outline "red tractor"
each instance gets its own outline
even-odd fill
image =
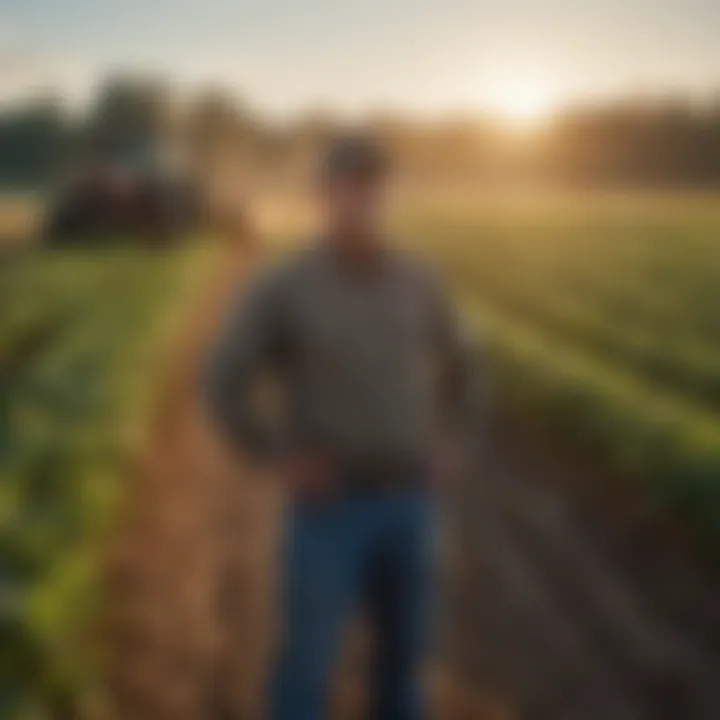
[[[111,243],[126,240],[152,244],[165,243],[200,227],[203,221],[200,195],[191,178],[159,163],[132,163],[124,158],[119,160],[99,159],[84,163],[74,169],[62,184],[47,210],[44,225],[44,238],[51,244],[84,243],[88,242]]]

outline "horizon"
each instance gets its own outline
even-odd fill
[[[683,97],[692,102],[715,100],[720,94],[720,48],[715,40],[720,21],[720,4],[713,7],[703,0],[634,0],[612,9],[595,0],[578,4],[565,0],[512,0],[501,7],[483,8],[465,0],[371,1],[339,7],[326,0],[308,6],[295,0],[282,0],[271,7],[255,2],[217,2],[208,8],[192,0],[164,0],[148,8],[138,0],[125,2],[70,0],[57,8],[48,0],[30,0],[21,6],[0,8],[0,104],[7,105],[47,90],[58,94],[72,106],[81,108],[102,78],[119,71],[161,77],[186,91],[212,84],[234,95],[267,117],[282,120],[318,108],[351,118],[385,111],[426,116],[491,114],[526,124],[544,120],[569,106],[603,104],[631,98]]]
[[[166,88],[181,108],[207,93],[217,92],[239,107],[247,109],[259,122],[281,126],[317,117],[351,125],[385,119],[404,122],[434,123],[438,122],[483,123],[523,134],[549,128],[553,122],[575,112],[590,113],[627,108],[632,110],[676,108],[691,112],[715,111],[720,105],[720,81],[702,93],[692,92],[682,88],[658,90],[631,90],[594,96],[576,96],[550,103],[536,102],[534,94],[508,94],[506,105],[490,102],[473,106],[449,105],[435,107],[413,108],[399,104],[371,105],[351,110],[329,104],[300,104],[282,113],[274,112],[237,87],[208,80],[204,82],[184,83],[171,75],[125,67],[118,67],[105,71],[75,95],[64,92],[60,84],[40,84],[27,87],[25,92],[0,97],[0,113],[26,108],[49,100],[57,103],[69,117],[80,118],[90,109],[108,82],[121,81],[158,83]]]

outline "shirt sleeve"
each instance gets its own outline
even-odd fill
[[[269,420],[268,413],[263,411],[256,391],[258,382],[269,371],[276,369],[281,355],[284,328],[283,313],[283,288],[276,274],[272,271],[258,278],[248,292],[240,294],[231,307],[221,330],[219,340],[212,352],[205,370],[203,382],[207,405],[211,418],[234,448],[256,461],[267,461],[277,456],[282,440],[280,429]]]
[[[430,275],[429,287],[433,336],[438,362],[438,387],[441,427],[452,436],[466,441],[472,437],[479,438],[482,433],[488,402],[488,367],[480,339],[461,318],[439,275]]]

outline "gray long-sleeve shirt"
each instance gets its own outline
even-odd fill
[[[472,387],[476,370],[471,371],[467,347],[446,296],[433,274],[412,256],[388,250],[374,266],[360,269],[347,264],[330,246],[320,243],[297,252],[260,276],[231,312],[210,365],[207,387],[211,412],[229,438],[246,452],[260,458],[275,455],[279,447],[296,445],[324,451],[350,464],[379,461],[421,463],[439,426],[456,428],[467,422],[468,411],[474,402]],[[258,380],[269,373],[281,383],[284,413],[271,420],[257,391]]]

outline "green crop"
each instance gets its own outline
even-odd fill
[[[102,604],[100,581],[104,557],[122,496],[121,480],[147,438],[148,408],[156,392],[159,366],[208,265],[208,252],[185,249],[158,253],[108,249],[102,250],[31,252],[9,258],[0,269],[0,557],[0,639],[3,685],[0,689],[1,717],[43,717],[59,715],[69,706],[83,705],[94,689],[101,662],[98,648],[88,640]]]
[[[495,377],[497,403],[518,412],[559,445],[585,457],[594,467],[643,482],[648,495],[669,512],[684,519],[714,546],[720,546],[720,215],[716,196],[651,195],[526,199],[506,203],[489,200],[453,206],[408,204],[401,214],[400,227],[411,243],[424,249],[442,270],[473,326],[485,337]]]

